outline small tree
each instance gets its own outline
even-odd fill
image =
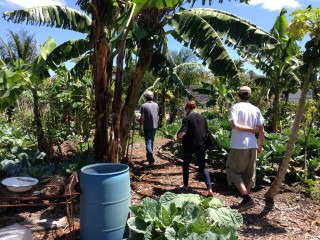
[[[292,13],[293,19],[289,28],[289,34],[292,38],[301,40],[305,35],[309,33],[311,39],[306,46],[306,50],[304,54],[304,64],[301,66],[305,71],[301,93],[296,113],[296,117],[292,126],[290,138],[289,138],[283,161],[280,166],[276,177],[269,189],[265,194],[265,197],[272,200],[279,191],[290,163],[291,158],[298,135],[305,105],[307,93],[312,83],[317,82],[313,80],[315,75],[318,71],[320,66],[320,56],[319,52],[320,46],[320,8],[314,9],[310,6],[304,10],[297,10]]]

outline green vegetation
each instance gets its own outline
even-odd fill
[[[229,149],[231,127],[228,121],[228,108],[237,100],[235,92],[242,85],[249,85],[253,90],[252,103],[263,109],[266,120],[266,137],[263,153],[258,157],[257,178],[260,184],[272,184],[265,197],[273,199],[282,184],[302,184],[310,197],[317,197],[319,187],[320,147],[319,138],[320,114],[319,110],[320,30],[320,9],[311,7],[293,12],[291,23],[286,18],[287,11],[283,9],[269,33],[254,24],[227,12],[210,9],[184,9],[184,3],[196,1],[134,0],[124,5],[116,1],[95,1],[81,0],[76,3],[83,12],[58,6],[46,6],[7,12],[2,16],[9,21],[68,29],[88,34],[87,38],[68,41],[58,46],[50,36],[39,50],[35,49],[34,39],[25,32],[18,34],[11,32],[7,43],[0,38],[0,176],[22,175],[37,177],[54,174],[67,174],[93,162],[125,162],[128,158],[128,147],[132,142],[142,140],[137,135],[137,119],[134,114],[140,105],[139,100],[146,89],[152,89],[161,109],[161,129],[158,134],[173,139],[181,124],[184,102],[193,98],[188,86],[198,84],[195,92],[209,95],[209,100],[199,106],[208,119],[209,127],[218,144],[215,149],[208,151],[208,158],[212,167],[223,170]],[[168,51],[168,34],[188,47],[177,53]],[[70,156],[61,152],[61,146],[67,142],[75,143],[75,148]],[[289,101],[289,93],[294,92],[301,89],[301,96],[298,104]],[[263,73],[259,75],[244,68],[247,60]],[[227,50],[232,46],[241,57],[241,61],[234,60]],[[171,150],[177,157],[180,153],[180,144],[172,143]],[[26,51],[14,53],[8,46],[13,45]],[[75,63],[72,69],[66,70],[65,62],[70,60]],[[307,93],[312,89],[312,100],[307,100]],[[307,38],[304,48],[300,48],[301,40]],[[49,76],[52,70],[54,77]]]
[[[149,198],[144,198],[141,205],[132,205],[130,208],[134,215],[128,221],[128,225],[134,233],[131,239],[207,239],[237,239],[237,230],[243,223],[242,215],[238,211],[226,206],[224,202],[217,198],[205,198],[199,195],[193,194],[176,194],[167,192],[157,200]]]

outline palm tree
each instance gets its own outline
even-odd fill
[[[6,64],[10,65],[10,62],[18,59],[22,59],[26,64],[30,64],[36,58],[37,52],[37,46],[34,35],[29,35],[29,33],[22,29],[18,33],[11,31],[13,30],[8,30],[7,39],[7,43],[4,39],[0,38],[0,57]],[[6,108],[6,113],[8,116],[8,122],[11,123],[14,109],[14,104]]]
[[[30,34],[26,31],[22,29],[17,33],[11,30],[8,30],[7,38],[7,44],[4,39],[0,38],[0,59],[2,59],[5,63],[9,64],[11,60],[23,59],[24,60],[26,64],[30,64],[36,57],[37,53],[37,46],[34,35],[28,35]]]

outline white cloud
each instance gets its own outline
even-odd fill
[[[298,1],[294,0],[251,0],[250,3],[250,5],[257,5],[261,4],[263,8],[264,8],[271,11],[281,10],[283,8],[288,8],[295,9],[299,7],[301,7],[301,5]]]
[[[65,6],[67,5],[65,1],[63,0],[5,0],[4,2],[8,5],[12,5],[16,7],[23,8],[27,8],[40,6],[49,5],[58,5]],[[3,5],[5,5],[4,3]]]

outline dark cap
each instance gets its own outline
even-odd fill
[[[242,86],[241,88],[240,86],[239,93],[247,93],[251,94],[251,88],[247,86]]]

